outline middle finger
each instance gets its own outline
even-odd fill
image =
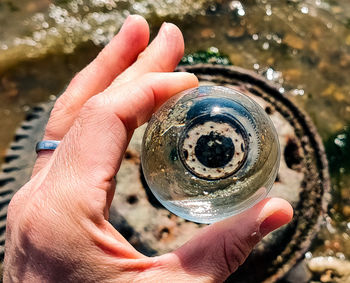
[[[114,87],[131,81],[138,78],[143,75],[150,72],[172,72],[174,70],[184,54],[184,42],[182,34],[178,27],[173,24],[164,22],[159,31],[158,35],[144,51],[139,55],[137,60],[128,68],[114,80],[110,87]]]

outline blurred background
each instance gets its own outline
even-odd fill
[[[243,1],[173,0],[0,0],[0,150],[1,162],[16,129],[27,113],[37,103],[55,99],[64,89],[74,74],[92,60],[102,48],[118,31],[125,18],[130,14],[139,14],[145,17],[150,25],[153,38],[163,21],[172,22],[179,26],[184,35],[186,47],[186,62],[190,63],[196,60],[195,52],[203,51],[222,56],[221,63],[227,63],[253,70],[278,86],[281,92],[309,114],[323,139],[330,164],[333,200],[321,231],[307,257],[328,256],[350,260],[350,2],[346,0],[249,0]]]

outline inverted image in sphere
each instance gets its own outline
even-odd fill
[[[148,185],[155,196],[166,208],[175,214],[191,221],[202,223],[208,223],[215,222],[240,212],[250,207],[266,196],[276,177],[279,165],[280,153],[277,133],[270,119],[262,108],[254,101],[238,91],[229,88],[218,86],[203,86],[187,90],[173,97],[161,106],[159,110],[153,115],[144,134],[141,159],[143,172]]]

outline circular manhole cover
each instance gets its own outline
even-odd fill
[[[272,282],[282,277],[302,256],[309,246],[318,229],[329,200],[329,190],[330,186],[326,156],[321,140],[309,118],[275,88],[253,72],[231,66],[209,65],[200,64],[198,65],[177,67],[179,71],[188,71],[197,75],[201,84],[216,84],[237,89],[252,98],[264,108],[271,118],[278,132],[282,155],[281,163],[277,179],[269,196],[277,196],[290,200],[295,212],[294,217],[291,223],[265,237],[235,274],[228,279],[229,282]],[[136,249],[150,256],[164,253],[175,249],[191,238],[202,225],[183,220],[164,209],[151,194],[143,178],[140,163],[140,153],[142,137],[145,126],[136,130],[127,150],[117,178],[116,196],[111,206],[110,221]],[[7,153],[0,177],[0,251],[3,257],[7,206],[12,196],[30,177],[35,158],[34,144],[42,138],[44,128],[53,104],[52,102],[34,108],[17,132],[14,140]]]

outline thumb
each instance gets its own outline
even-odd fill
[[[241,265],[246,259],[254,247],[265,235],[290,221],[293,215],[293,210],[291,206],[287,201],[277,198],[263,200],[252,208],[241,214],[229,218],[206,227],[195,237],[170,255],[172,263],[177,265],[181,272],[212,280],[215,282],[223,281]]]

